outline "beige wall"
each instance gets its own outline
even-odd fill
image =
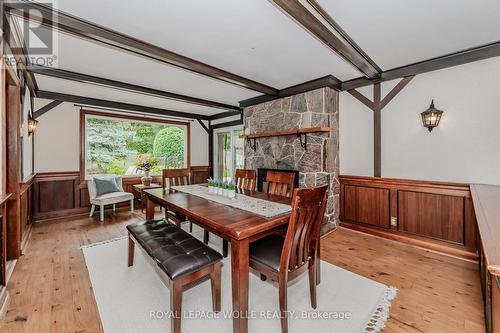
[[[500,108],[498,95],[500,91],[500,56],[478,62],[418,75],[394,98],[382,112],[382,176],[386,177],[480,183],[500,184]],[[346,92],[342,92],[340,99],[340,160],[341,174],[373,176],[373,112]],[[440,125],[430,133],[422,126],[420,114],[430,106],[431,99],[435,100],[436,107],[444,111]],[[382,83],[383,97],[399,81]],[[371,87],[359,90],[371,99]]]
[[[35,172],[54,172],[79,171],[79,112],[80,108],[71,103],[63,103],[39,118],[39,123],[35,139]],[[208,165],[208,135],[198,122],[191,122],[191,165]],[[51,101],[36,99],[35,104],[37,109]]]

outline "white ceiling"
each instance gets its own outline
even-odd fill
[[[125,5],[123,0],[64,0],[58,2],[59,9],[90,21],[143,40],[175,52],[279,89],[284,88],[334,73],[339,79],[344,80],[360,76],[359,72],[311,36],[268,1],[264,0],[213,0],[209,1],[161,0],[125,1],[131,5]]]
[[[60,0],[55,3],[62,11],[239,75],[280,89],[332,74],[343,81],[362,76],[359,72],[289,18],[268,0],[144,0],[140,1],[122,0]],[[500,40],[500,1],[496,0],[317,0],[336,21],[383,70],[389,69]],[[63,69],[191,96],[237,105],[239,101],[260,95],[260,93],[105,46],[58,33],[58,66]],[[98,98],[109,99],[196,113],[213,114],[220,110],[79,83],[37,76],[40,89]]]
[[[496,0],[374,0],[317,0],[323,7],[363,50],[384,70],[402,66],[493,42],[500,41],[500,1]]]
[[[119,102],[146,106],[177,111],[200,114],[207,115],[212,115],[227,111],[222,109],[213,108],[162,98],[101,86],[71,81],[40,75],[35,75],[36,80],[41,90],[93,98]]]

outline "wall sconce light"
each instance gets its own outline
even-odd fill
[[[433,128],[438,126],[442,116],[443,112],[443,111],[436,109],[434,105],[434,101],[432,100],[430,107],[425,111],[421,113],[421,115],[424,128],[425,127],[431,132]]]
[[[28,119],[28,135],[32,135],[35,131],[37,127],[38,121],[36,120],[31,116]]]

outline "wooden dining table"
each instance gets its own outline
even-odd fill
[[[249,281],[249,244],[271,234],[284,227],[289,221],[290,213],[271,218],[266,218],[244,210],[239,209],[190,194],[166,189],[151,189],[144,191],[147,199],[146,219],[154,219],[154,205],[159,205],[170,210],[184,215],[194,223],[226,240],[230,241],[231,245],[232,298],[233,308],[233,333],[248,333],[248,303]],[[239,194],[290,205],[292,199],[254,191],[240,190]]]

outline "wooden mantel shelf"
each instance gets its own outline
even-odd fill
[[[256,139],[260,138],[271,137],[294,135],[298,136],[300,139],[302,147],[307,150],[307,134],[313,133],[330,132],[332,128],[326,127],[313,127],[311,128],[294,129],[286,130],[274,131],[270,131],[244,135],[242,137],[246,138],[247,142],[249,143],[251,148],[256,152]]]
[[[252,134],[242,136],[248,139],[252,139],[268,137],[282,136],[291,135],[295,135],[311,133],[323,132],[327,132],[331,131],[331,128],[327,127],[312,127],[314,128],[292,129],[288,130],[272,131],[263,132]]]

